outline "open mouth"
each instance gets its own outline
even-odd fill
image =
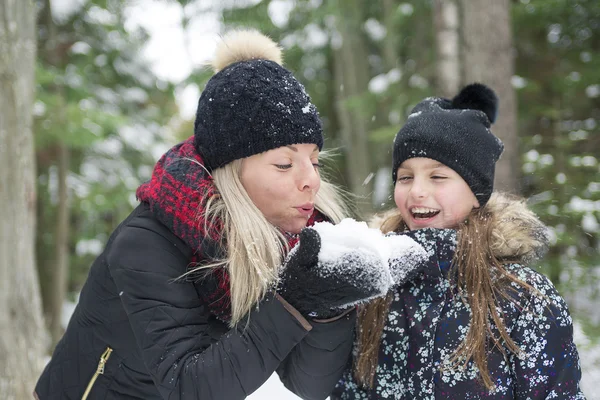
[[[410,210],[410,211],[413,218],[418,220],[419,219],[428,219],[432,218],[437,215],[441,211],[424,207],[415,207]]]

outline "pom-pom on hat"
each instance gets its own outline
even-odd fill
[[[236,30],[225,35],[216,50],[212,64],[215,74],[208,82],[199,99],[194,127],[194,141],[196,149],[202,157],[207,169],[211,170],[221,167],[233,161],[283,146],[305,143],[313,143],[321,149],[323,145],[322,124],[316,109],[302,84],[282,65],[281,48],[269,38],[255,30]]]
[[[397,176],[397,170],[404,161],[411,158],[422,157],[433,159],[440,162],[456,171],[467,183],[482,206],[486,204],[492,193],[496,163],[503,151],[503,143],[490,130],[491,124],[496,120],[498,105],[498,98],[492,89],[482,84],[475,83],[466,86],[451,100],[443,98],[426,98],[414,107],[405,124],[397,134],[394,140],[393,159],[393,178],[395,183]]]

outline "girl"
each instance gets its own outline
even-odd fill
[[[35,397],[42,400],[61,399],[243,399],[263,384],[276,369],[287,387],[306,398],[325,398],[336,383],[351,350],[354,312],[341,313],[343,306],[382,294],[372,279],[355,280],[369,260],[348,263],[336,276],[326,273],[332,269],[308,256],[310,263],[290,257],[283,281],[278,285],[281,262],[303,227],[324,220],[340,221],[346,213],[334,187],[321,180],[318,168],[323,139],[320,119],[303,86],[281,64],[280,49],[269,39],[255,31],[239,31],[226,36],[217,50],[214,66],[217,73],[209,80],[199,100],[193,136],[169,150],[156,164],[151,180],[136,190],[140,204],[110,237],[104,251],[93,264],[68,327],[36,386]],[[382,269],[373,268],[364,270],[377,275]],[[312,254],[318,254],[319,246],[313,245]],[[311,285],[300,284],[305,278]]]
[[[387,299],[377,300],[361,309],[358,322],[358,335],[353,365],[349,366],[332,395],[332,399],[583,399],[579,384],[581,374],[577,350],[573,342],[572,321],[565,303],[549,280],[526,265],[543,255],[548,241],[546,229],[521,200],[501,195],[492,195],[495,164],[503,150],[503,143],[488,130],[496,118],[497,98],[492,90],[480,83],[466,86],[454,99],[428,98],[417,105],[394,141],[393,166],[396,208],[380,226],[384,232],[401,232],[421,239],[430,252],[430,257],[419,274],[406,284],[388,294]]]

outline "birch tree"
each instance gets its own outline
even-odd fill
[[[510,0],[461,0],[462,17],[460,26],[462,27],[463,71],[463,82],[468,83],[477,81],[488,85],[495,90],[500,100],[499,115],[492,131],[503,140],[505,147],[504,152],[496,168],[496,184],[495,188],[512,192],[519,192],[519,177],[520,167],[517,130],[516,105],[516,97],[511,81],[514,71],[514,56],[510,10]]]
[[[360,11],[360,1],[354,0],[347,4],[340,4],[337,28],[339,37],[334,37],[332,44],[334,51],[334,73],[336,85],[338,89],[335,100],[337,116],[340,122],[340,135],[346,156],[346,174],[351,192],[357,195],[359,203],[359,210],[366,214],[372,209],[370,204],[372,183],[367,179],[372,170],[372,161],[370,156],[368,134],[368,120],[356,107],[358,98],[367,91],[370,76],[367,62],[368,52],[364,43],[361,30],[362,18]]]
[[[435,0],[433,6],[435,34],[435,43],[437,56],[436,71],[436,78],[439,95],[446,97],[450,97],[454,95],[458,92],[460,84],[459,34],[459,11],[457,2],[454,0]]]
[[[46,344],[46,336],[42,315],[38,281],[36,273],[34,252],[35,224],[35,204],[36,200],[34,150],[32,128],[32,106],[34,95],[34,69],[36,49],[35,38],[35,8],[32,0],[3,0],[0,5],[0,208],[1,233],[0,244],[0,398],[9,400],[31,398],[35,382],[40,373]]]

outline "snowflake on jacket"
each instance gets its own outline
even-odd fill
[[[494,227],[494,251],[498,257],[520,261],[505,265],[506,270],[532,287],[537,295],[512,282],[511,299],[500,299],[498,310],[511,337],[523,352],[519,355],[512,354],[505,347],[506,357],[496,347],[488,350],[488,367],[496,389],[487,390],[478,377],[479,371],[471,359],[464,368],[452,368],[452,357],[467,335],[471,313],[468,303],[461,300],[447,254],[434,263],[429,263],[421,273],[407,284],[396,289],[381,339],[378,362],[373,389],[361,388],[354,379],[350,364],[335,390],[331,399],[585,399],[578,385],[581,375],[578,352],[574,343],[572,322],[567,305],[548,278],[524,265],[540,257],[548,243],[541,222],[524,217],[525,205],[497,195],[490,202],[500,223]]]

